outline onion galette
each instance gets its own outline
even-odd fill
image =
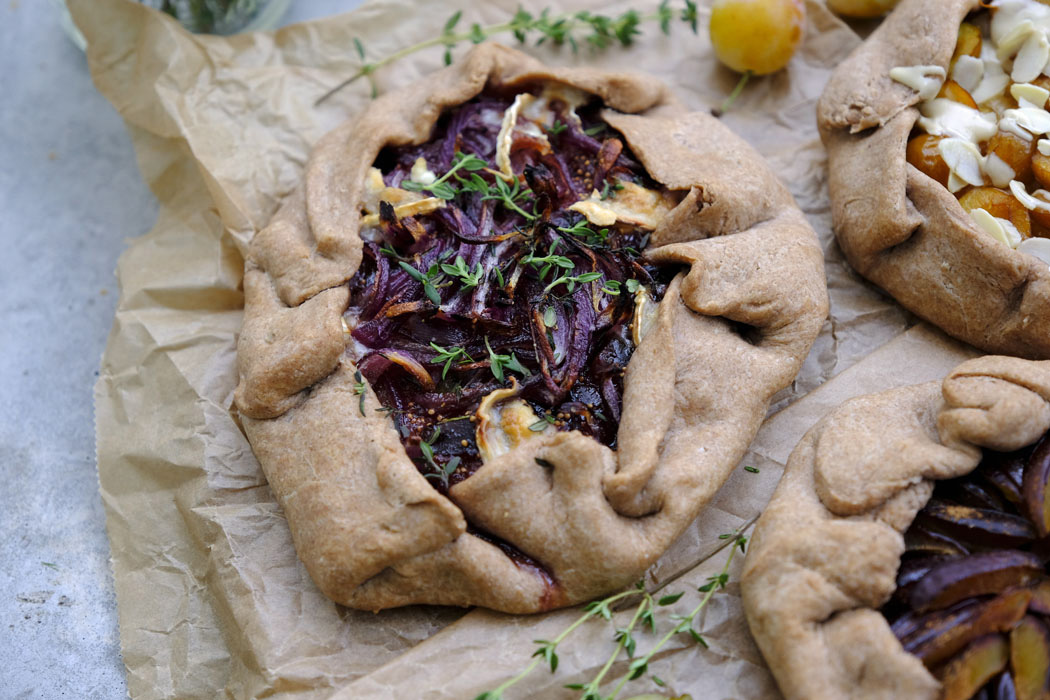
[[[788,193],[754,152],[708,115],[686,113],[658,82],[642,76],[548,69],[518,51],[482,44],[464,60],[407,89],[378,98],[361,116],[322,139],[310,157],[303,183],[253,241],[245,276],[246,309],[239,349],[240,384],[235,398],[247,436],[288,519],[299,555],[322,591],[341,604],[372,610],[415,603],[478,605],[513,612],[541,611],[582,601],[635,581],[700,511],[744,453],[774,393],[792,381],[827,312],[822,260],[815,236]]]

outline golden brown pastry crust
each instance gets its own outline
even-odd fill
[[[918,93],[888,77],[892,67],[936,64],[947,69],[954,50],[959,26],[966,14],[979,6],[978,0],[903,0],[878,29],[835,71],[818,105],[818,126],[829,157],[829,184],[835,235],[850,264],[862,275],[887,291],[904,307],[953,335],[986,351],[1039,359],[1050,357],[1050,266],[1034,257],[1009,249],[980,230],[950,191],[906,162],[906,143],[918,116]]]
[[[246,432],[290,524],[297,550],[318,586],[334,600],[354,608],[375,609],[417,603],[479,605],[511,612],[532,612],[582,601],[635,581],[697,514],[743,455],[775,392],[792,382],[828,311],[822,257],[815,235],[788,193],[754,152],[711,116],[686,113],[659,82],[644,76],[546,68],[521,53],[495,45],[481,45],[462,61],[407,89],[378,98],[359,118],[331,132],[314,148],[302,185],[252,243],[245,276],[246,310],[238,351],[240,381],[235,398]],[[655,325],[636,350],[627,370],[617,453],[579,433],[557,433],[534,439],[485,465],[444,497],[434,490],[412,464],[370,390],[361,417],[340,323],[349,281],[360,261],[362,244],[357,232],[362,183],[381,146],[425,142],[441,111],[469,100],[488,84],[513,87],[540,81],[563,82],[599,96],[607,105],[602,117],[620,131],[653,178],[687,194],[654,234],[646,253],[653,259],[690,267],[666,291]],[[466,531],[468,519],[544,564],[554,583]]]
[[[1050,363],[987,355],[958,365],[942,383],[933,382],[851,399],[809,430],[791,455],[784,476],[755,529],[742,578],[742,598],[750,629],[787,700],[936,699],[940,685],[916,657],[905,651],[878,610],[891,596],[904,547],[903,533],[931,496],[934,480],[961,476],[975,469],[984,447],[1007,452],[1035,442],[1050,428]]]

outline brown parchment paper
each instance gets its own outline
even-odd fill
[[[350,14],[263,34],[221,38],[189,36],[168,19],[128,0],[69,0],[76,21],[87,38],[93,79],[126,121],[144,177],[161,204],[155,229],[132,242],[117,266],[122,293],[95,391],[99,477],[111,542],[122,646],[132,698],[288,697],[303,698],[471,698],[525,667],[537,638],[552,638],[578,610],[523,618],[426,606],[366,614],[339,608],[319,594],[295,555],[286,523],[230,410],[236,380],[235,345],[241,317],[242,250],[296,184],[311,145],[324,133],[357,112],[367,98],[367,86],[357,84],[316,109],[313,100],[356,68],[351,38],[359,37],[374,58],[435,35],[448,15],[462,9],[462,25],[503,21],[517,9],[517,0],[430,2],[423,0],[377,0]],[[848,271],[832,240],[822,149],[815,129],[814,106],[831,71],[859,39],[819,3],[809,3],[806,40],[785,72],[753,82],[724,121],[763,153],[792,191],[824,243],[833,311],[795,385],[781,394],[774,409],[786,408],[766,422],[745,462],[761,468],[758,475],[738,469],[709,508],[647,575],[648,585],[694,590],[676,605],[683,610],[696,603],[695,588],[723,565],[720,534],[752,522],[768,499],[796,440],[827,408],[850,395],[940,376],[969,351],[921,327],[912,330],[907,314]],[[745,627],[734,583],[713,598],[701,622],[709,650],[679,639],[662,652],[652,670],[668,682],[669,694],[691,693],[698,698],[772,698],[778,696]],[[710,109],[730,91],[737,77],[716,64],[707,39],[705,10],[698,36],[677,23],[667,38],[649,23],[634,47],[597,53],[550,46],[526,49],[546,63],[647,71],[664,80],[694,109]],[[611,626],[588,625],[560,651],[560,673],[536,672],[506,697],[573,697],[562,685],[591,679],[612,650]],[[380,90],[401,86],[440,66],[440,50],[420,53],[377,74]],[[658,1],[550,0],[550,10],[655,11]],[[620,697],[655,689],[650,681],[637,681]],[[841,371],[838,379],[797,400]]]

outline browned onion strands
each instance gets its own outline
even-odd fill
[[[511,147],[512,172],[525,176],[514,203],[525,215],[499,200],[463,188],[459,177],[479,176],[489,185],[497,185],[497,143],[502,117],[515,96],[488,92],[443,115],[426,144],[384,149],[375,163],[388,187],[402,187],[420,156],[439,179],[465,154],[483,158],[489,169],[461,172],[447,181],[459,190],[440,208],[423,215],[398,219],[386,205],[375,235],[367,234],[362,264],[350,283],[351,298],[346,317],[353,339],[351,355],[396,424],[407,452],[425,475],[448,474],[431,482],[441,491],[467,477],[482,464],[472,418],[483,396],[514,382],[541,422],[535,429],[577,430],[615,449],[623,393],[623,372],[634,350],[631,328],[637,286],[644,286],[655,300],[661,299],[674,270],[650,265],[640,257],[649,233],[620,223],[602,229],[567,208],[597,190],[613,196],[621,182],[656,188],[620,137],[598,118],[599,104],[579,108],[579,124],[556,98],[549,104],[558,119],[545,135],[551,147],[516,130]],[[478,282],[470,285],[441,269],[460,260]],[[558,255],[563,264],[546,266],[527,260]],[[561,276],[585,278],[583,282],[551,284]],[[442,360],[434,345],[456,355]],[[430,272],[432,285],[418,279]]]

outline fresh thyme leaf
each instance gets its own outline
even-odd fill
[[[57,564],[50,562],[41,562],[42,565],[52,569],[54,570],[58,570],[59,568]]]
[[[353,37],[353,42],[355,49],[360,59],[363,61],[365,60],[365,51],[363,46],[360,40],[356,37]]]
[[[477,286],[481,281],[483,274],[483,269],[481,263],[476,263],[475,270],[471,272],[462,256],[457,255],[454,264],[442,264],[441,269],[447,274],[460,280],[464,288],[469,288]]]
[[[545,128],[549,134],[553,135],[557,135],[561,133],[567,129],[568,125],[564,123],[557,119],[555,119],[554,123],[550,126]]]
[[[628,292],[633,294],[637,292],[641,287],[641,283],[636,279],[630,279],[626,281],[625,285]]]
[[[549,306],[544,309],[543,316],[542,315],[544,326],[549,329],[557,328],[557,316],[555,308],[553,306]]]
[[[487,35],[481,25],[477,23],[474,23],[471,28],[470,37],[470,41],[475,44],[481,43],[486,39]]]
[[[487,337],[485,339],[486,347],[489,353],[490,367],[494,377],[500,382],[504,382],[504,370],[517,372],[525,376],[530,376],[531,372],[522,365],[514,353],[508,354],[499,354],[492,350]]]
[[[663,34],[668,35],[670,34],[670,24],[673,18],[673,13],[668,5],[669,0],[663,0],[658,9],[658,13],[660,28]]]
[[[456,347],[449,349],[444,348],[431,341],[430,347],[438,353],[431,361],[437,363],[445,363],[441,374],[443,381],[446,377],[449,369],[453,363],[458,359],[461,364],[473,362],[473,360],[462,347]]]
[[[744,470],[751,473],[760,473],[760,469],[753,466],[746,466],[745,465]]]
[[[684,594],[684,591],[676,594],[668,595],[662,597],[656,602],[660,606],[665,606],[670,605],[678,601]]]
[[[614,635],[614,641],[622,644],[628,656],[633,658],[636,647],[636,641],[628,628],[617,628]]]
[[[529,430],[535,432],[541,432],[546,429],[547,426],[555,424],[555,418],[549,414],[544,414],[541,418],[529,426]]]
[[[600,133],[606,129],[606,124],[601,123],[583,130],[585,134],[590,136],[594,136]]]
[[[595,281],[603,277],[603,273],[599,272],[588,272],[577,276],[564,275],[555,279],[543,290],[542,294],[546,295],[553,289],[562,284],[565,285],[569,293],[575,291],[576,285]]]
[[[502,271],[497,265],[493,270],[496,276],[498,284],[501,288],[505,287],[505,283]]]
[[[697,3],[693,0],[685,0],[685,8],[682,12],[681,19],[689,23],[693,33],[696,34],[698,30],[698,10]]]
[[[462,15],[462,11],[456,11],[446,22],[444,26],[443,33],[448,34],[452,32],[459,21]]]
[[[432,264],[425,274],[411,265],[404,261],[399,261],[399,266],[412,277],[423,285],[425,294],[435,306],[441,306],[441,298],[436,286],[442,277],[437,264]]]
[[[606,280],[606,282],[600,290],[610,295],[616,296],[620,294],[621,284],[618,280]]]
[[[628,680],[634,680],[645,674],[648,669],[648,657],[642,657],[631,662],[628,673]]]
[[[558,227],[558,231],[564,233],[573,235],[584,239],[586,244],[593,247],[602,245],[606,242],[609,232],[609,228],[603,228],[596,231],[589,226],[589,222],[584,218],[582,218],[570,227]]]
[[[406,180],[401,183],[402,188],[411,191],[429,191],[436,197],[447,201],[453,199],[456,194],[456,187],[447,180],[461,170],[465,170],[469,172],[475,172],[487,167],[487,162],[473,154],[465,154],[457,151],[453,157],[451,166],[448,171],[431,183],[427,184],[416,182],[412,180]]]

